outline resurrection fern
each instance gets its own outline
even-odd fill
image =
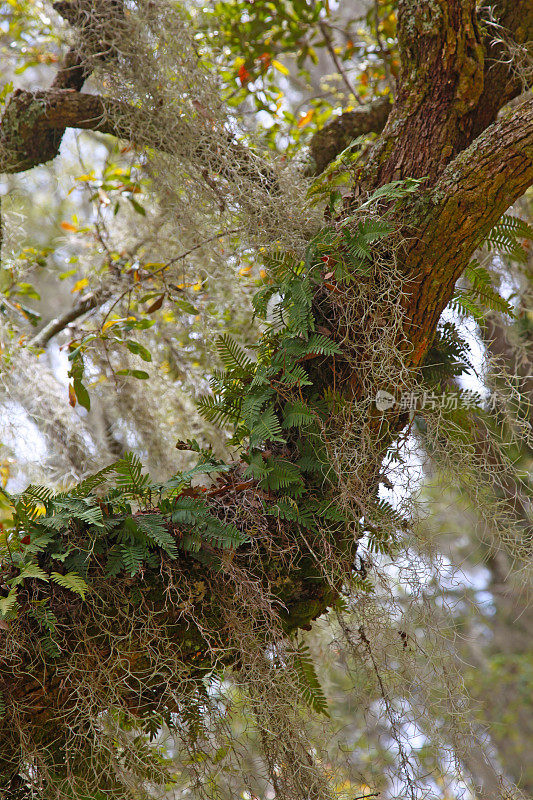
[[[488,249],[502,253],[518,263],[525,263],[527,260],[527,251],[523,244],[523,240],[533,240],[533,227],[518,217],[507,214],[504,214],[499,221],[490,231],[485,242]]]
[[[452,321],[447,321],[438,325],[434,339],[426,357],[422,370],[424,381],[429,387],[441,386],[449,379],[463,374],[472,368],[469,358],[469,348],[467,343],[462,337],[456,325]]]
[[[177,559],[181,550],[199,552],[203,543],[222,549],[231,549],[243,544],[248,538],[232,525],[217,518],[204,501],[181,494],[192,491],[190,482],[193,475],[228,471],[229,466],[217,463],[200,463],[192,469],[174,476],[164,484],[152,484],[135,454],[127,453],[122,459],[77,485],[69,492],[54,493],[45,487],[30,486],[19,496],[5,495],[11,506],[13,518],[13,533],[6,547],[8,570],[5,582],[10,588],[8,594],[0,598],[0,616],[9,618],[16,613],[18,604],[18,589],[26,580],[51,581],[83,598],[90,589],[90,570],[102,567],[109,576],[116,576],[123,570],[131,576],[146,568],[157,569],[163,558]],[[98,497],[91,492],[105,484],[111,484],[109,490]]]
[[[294,662],[298,680],[298,686],[301,696],[305,703],[319,713],[329,717],[327,700],[324,693],[316,672],[311,654],[308,647],[300,642]]]
[[[483,319],[487,311],[496,311],[512,316],[513,310],[509,302],[498,293],[492,285],[492,277],[489,271],[474,259],[465,270],[464,277],[470,282],[470,288],[456,290],[449,307],[455,312],[464,316],[469,316],[479,322]]]
[[[13,525],[6,548],[0,614],[9,621],[30,611],[45,665],[70,649],[62,643],[65,631],[50,612],[87,603],[95,620],[103,585],[118,585],[139,612],[139,630],[144,630],[144,587],[148,598],[155,579],[164,584],[163,601],[177,611],[175,625],[188,629],[191,671],[213,670],[212,654],[203,652],[204,624],[232,634],[241,612],[251,619],[245,634],[260,639],[264,649],[266,628],[290,631],[316,614],[328,603],[330,593],[314,553],[337,553],[339,566],[353,563],[354,539],[367,535],[370,551],[392,553],[395,529],[403,523],[392,507],[368,502],[363,513],[343,503],[339,465],[330,457],[328,436],[348,400],[316,378],[317,374],[338,374],[348,363],[343,347],[315,320],[315,300],[328,280],[349,294],[370,277],[379,279],[375,248],[392,233],[389,224],[366,212],[347,221],[328,224],[312,241],[301,258],[288,249],[265,256],[270,282],[259,289],[253,301],[255,314],[263,320],[263,336],[248,354],[231,336],[222,336],[216,344],[222,368],[211,376],[212,394],[199,400],[200,412],[211,422],[233,428],[230,442],[236,449],[241,463],[224,466],[192,441],[177,444],[198,454],[198,464],[163,483],[153,483],[136,455],[131,453],[64,493],[32,486],[18,496],[6,496],[12,511]],[[316,712],[327,714],[327,703],[307,647],[299,645],[293,659],[299,696]],[[159,698],[142,687],[137,692],[146,731],[152,739],[165,722],[170,728],[172,720],[159,715]],[[465,362],[466,352],[452,330],[442,327],[441,341],[449,350],[446,364],[455,371]],[[228,619],[212,606],[209,581],[217,579],[235,595],[235,605],[228,599]],[[227,483],[204,490],[191,482],[197,475],[230,473]],[[284,616],[301,584],[310,596],[296,612],[296,624]],[[281,584],[285,559],[290,559],[302,576],[295,586]],[[240,509],[238,502],[224,505],[218,493],[239,491],[243,485],[251,489]],[[166,667],[156,663],[153,675],[155,689],[166,682]],[[238,628],[232,646],[244,653],[248,645]],[[149,672],[141,659],[130,667],[133,676]],[[150,651],[166,647],[163,636],[151,638]],[[383,189],[369,204],[387,204],[387,192]],[[363,591],[371,591],[373,585],[362,576],[357,586]],[[335,571],[334,557],[324,556],[324,567]],[[199,721],[198,705],[191,703],[191,720]],[[204,596],[207,592],[201,615],[193,616]],[[330,595],[342,590],[337,579]],[[398,184],[391,198],[403,196]],[[231,552],[243,547],[242,560]],[[173,566],[181,580],[172,583]],[[275,552],[282,539],[279,562]],[[145,655],[152,670],[151,652]],[[252,563],[258,554],[262,563]]]
[[[465,269],[464,276],[470,284],[470,289],[457,289],[449,306],[453,311],[461,315],[470,317],[478,322],[482,321],[487,311],[496,311],[513,317],[513,306],[493,287],[493,279],[489,271],[475,259]],[[527,262],[528,252],[524,243],[533,239],[533,227],[523,220],[515,216],[504,214],[499,221],[490,231],[484,242],[489,252],[497,252],[502,256],[519,263]]]

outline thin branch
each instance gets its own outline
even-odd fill
[[[320,21],[319,26],[321,31],[328,51],[343,82],[347,89],[349,94],[352,94],[359,105],[363,104],[360,98],[351,84],[334,48],[332,41],[330,37],[326,23]]]
[[[52,320],[38,333],[28,343],[29,346],[37,348],[44,348],[52,338],[62,331],[70,324],[88,312],[105,302],[111,296],[111,292],[101,292],[99,293],[91,293],[86,295],[68,311]]]
[[[112,298],[112,291],[103,289],[98,292],[93,292],[86,295],[68,311],[52,320],[28,342],[28,346],[36,348],[44,348],[50,340],[65,329],[68,325],[81,317],[88,312],[102,305]],[[155,275],[164,271],[177,262],[185,258],[192,253],[200,249],[204,246],[225,236],[240,232],[242,228],[236,228],[220,232],[196,245],[172,259],[140,280],[138,286],[146,280],[152,279]],[[106,319],[117,304],[134,288],[129,286],[116,299],[106,315]]]

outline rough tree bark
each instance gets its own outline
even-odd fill
[[[421,365],[433,338],[440,315],[450,299],[455,284],[484,235],[513,202],[533,183],[533,99],[496,117],[503,106],[520,92],[520,84],[509,66],[501,62],[501,45],[492,45],[490,29],[484,29],[472,0],[399,0],[398,24],[401,66],[396,103],[381,100],[370,110],[344,115],[325,132],[318,134],[312,146],[319,169],[358,133],[383,130],[361,167],[357,192],[369,191],[392,180],[408,177],[426,178],[403,215],[407,243],[401,255],[399,287],[410,286],[404,305],[404,337],[408,345],[408,362],[414,371]],[[56,156],[65,127],[85,128],[123,136],[128,132],[127,117],[136,110],[80,91],[85,75],[73,52],[51,90],[15,93],[7,105],[0,130],[0,169],[6,172],[20,172]],[[331,605],[335,594],[317,575],[311,558],[304,558],[279,580],[279,574],[264,577],[285,610],[280,614],[285,631],[306,626]],[[46,725],[51,709],[64,702],[65,690],[52,671],[12,685],[4,678],[2,687],[7,701],[25,696],[28,702],[27,725]],[[492,6],[511,36],[521,43],[533,38],[533,0],[497,0]],[[185,657],[195,658],[202,634],[185,630],[170,615],[168,623]],[[126,704],[142,708],[157,705],[156,686],[145,695],[125,684]],[[216,607],[216,596],[198,605],[198,615],[224,620],[224,610]],[[240,495],[235,491],[236,503],[261,499],[255,487],[247,487]],[[17,770],[16,761],[6,749],[17,745],[8,736],[0,756]],[[366,482],[375,481],[380,467],[379,458],[365,468]],[[400,432],[404,418],[396,419],[381,450]],[[349,378],[336,389],[357,397],[358,389]],[[165,586],[161,583],[153,586],[154,607],[159,606]],[[332,365],[326,360],[316,368],[326,382]],[[72,610],[73,625],[84,611],[80,601]],[[238,147],[244,169],[249,161],[243,148]],[[199,563],[192,568],[204,579]],[[141,142],[163,148],[163,142]],[[346,570],[350,568],[352,553],[347,556]],[[9,631],[0,630],[0,636],[9,636]]]

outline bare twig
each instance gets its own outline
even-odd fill
[[[359,105],[363,104],[360,98],[351,84],[334,48],[332,41],[330,37],[326,23],[320,21],[319,26],[321,31],[328,51],[343,82],[347,89],[349,94],[352,94]]]

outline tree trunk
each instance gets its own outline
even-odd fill
[[[397,97],[383,131],[361,168],[356,196],[394,180],[408,177],[425,179],[416,195],[398,213],[397,221],[404,243],[398,257],[398,294],[404,296],[402,326],[397,339],[413,377],[422,364],[433,339],[441,313],[450,300],[456,282],[482,239],[507,208],[533,183],[533,99],[496,120],[497,110],[520,90],[515,79],[503,65],[490,62],[497,50],[482,34],[474,0],[400,0],[398,24],[402,66]],[[0,749],[4,774],[17,772],[20,745],[10,729],[14,719],[42,746],[61,715],[68,725],[84,681],[76,684],[75,660],[79,657],[97,673],[101,663],[111,664],[116,686],[100,688],[133,714],[173,710],[175,685],[169,675],[153,674],[149,651],[142,652],[143,630],[126,626],[135,610],[130,598],[134,591],[141,591],[143,606],[161,627],[161,638],[180,655],[175,663],[187,664],[188,675],[201,674],[226,652],[225,662],[239,662],[238,641],[232,640],[231,593],[237,593],[238,579],[247,576],[250,598],[256,599],[255,583],[271,598],[272,627],[277,636],[307,625],[331,605],[342,582],[332,586],[321,572],[311,545],[300,539],[297,561],[282,557],[285,548],[300,535],[295,527],[281,520],[275,526],[263,511],[272,499],[255,486],[236,489],[242,482],[237,471],[223,496],[210,499],[216,513],[233,514],[239,526],[250,525],[254,516],[269,533],[269,539],[237,552],[232,562],[221,560],[218,573],[185,555],[148,581],[117,579],[121,591],[117,594],[95,575],[95,600],[73,600],[57,588],[52,592],[57,614],[65,630],[64,653],[53,668],[26,661],[27,674],[13,682],[8,657],[1,666],[1,688],[8,708],[5,733]],[[25,170],[55,156],[66,125],[126,135],[128,116],[137,110],[80,93],[80,70],[72,70],[72,86],[62,72],[59,88],[33,93],[16,93],[7,106],[2,124],[2,169],[9,172]],[[405,415],[391,415],[386,423],[371,405],[363,427],[376,435],[375,447],[357,478],[362,496],[373,496],[383,456],[405,424]],[[350,400],[364,397],[373,381],[363,364],[356,376],[338,359],[317,358],[313,367],[315,385],[326,386],[336,374],[336,390]],[[502,13],[513,35],[523,42],[533,31],[532,2],[502,2],[494,6]],[[124,633],[126,649],[120,650],[120,640],[93,626],[96,602],[110,612],[118,595],[124,603],[116,624]],[[201,583],[206,591],[195,594],[188,618],[168,599],[179,584],[190,588]],[[338,329],[328,288],[321,287],[315,300],[315,310],[330,330]],[[0,636],[32,639],[31,627],[19,630],[16,622]],[[253,162],[242,145],[234,145],[243,170],[250,172]],[[350,573],[356,542],[341,555],[345,575]],[[19,651],[12,653],[19,671],[25,656]],[[362,333],[355,324],[351,334],[355,347]],[[243,610],[253,616],[253,601]],[[164,149],[164,141],[146,142]],[[28,587],[28,602],[36,588]]]

